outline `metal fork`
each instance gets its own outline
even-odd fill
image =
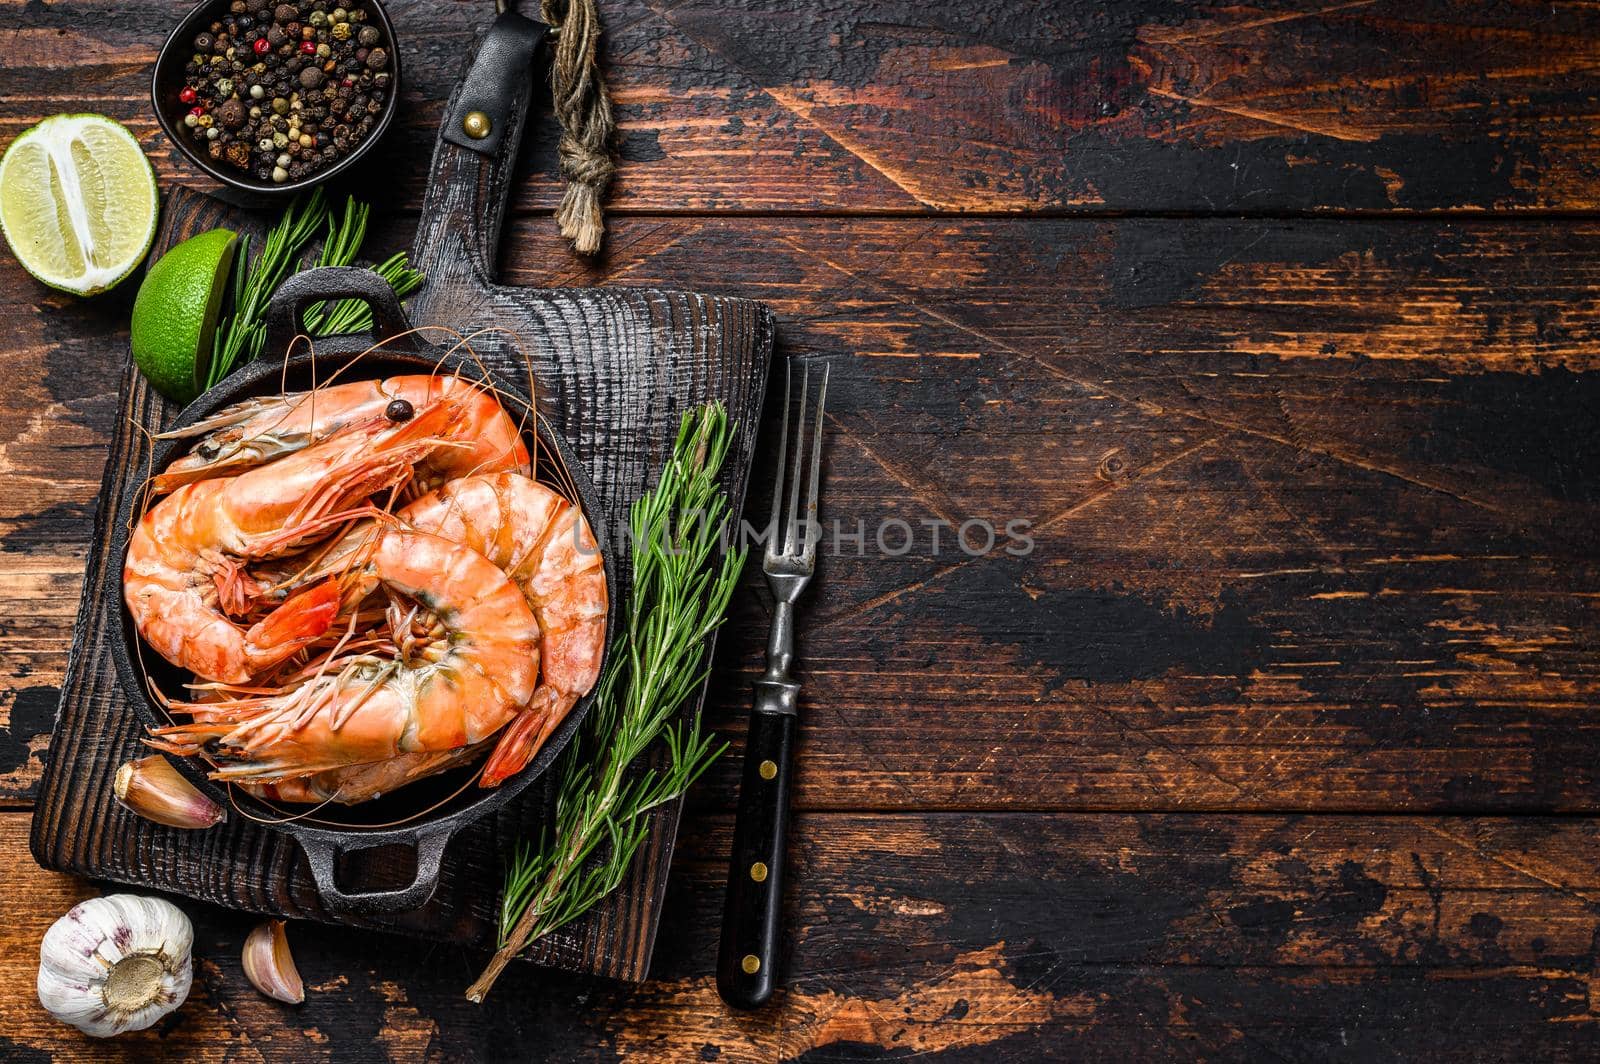
[[[814,573],[820,526],[817,520],[823,421],[829,372],[825,364],[815,410],[808,466],[804,466],[809,395],[809,365],[803,367],[793,452],[789,448],[792,363],[785,365],[785,410],[762,567],[775,601],[768,644],[766,672],[755,683],[729,873],[718,965],[718,989],[725,1002],[738,1008],[755,1008],[768,1001],[774,989],[794,740],[798,721],[799,685],[792,678],[795,605]],[[810,469],[804,510],[799,505],[804,468]],[[786,478],[788,483],[787,508],[783,507]]]

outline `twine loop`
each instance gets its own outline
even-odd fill
[[[600,249],[604,228],[601,202],[616,170],[609,152],[609,142],[616,128],[611,103],[597,61],[601,24],[595,0],[541,0],[541,14],[555,38],[555,54],[551,69],[552,107],[563,132],[558,143],[559,170],[568,184],[555,216],[560,231],[580,254],[591,255]]]

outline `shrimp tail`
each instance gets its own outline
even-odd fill
[[[495,787],[523,770],[557,725],[566,715],[567,706],[559,705],[563,700],[546,688],[536,692],[532,701],[503,730],[480,775],[478,784],[482,789]]]
[[[276,665],[325,634],[333,625],[341,605],[341,595],[338,581],[330,579],[294,594],[251,628],[246,635],[256,667],[267,668]]]

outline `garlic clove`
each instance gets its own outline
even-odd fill
[[[285,923],[281,920],[269,920],[256,927],[247,938],[242,953],[243,968],[248,979],[255,988],[268,997],[291,1004],[298,1004],[304,1001],[303,984],[290,952],[285,931]]]
[[[51,927],[42,940],[36,988],[41,1005],[54,1016],[97,1038],[149,1027],[183,1003],[192,984],[192,926],[181,911],[162,899],[121,894],[91,899],[77,905]]]
[[[165,757],[155,755],[123,763],[116,772],[113,787],[116,798],[123,806],[138,815],[155,822],[176,828],[195,829],[208,828],[226,819],[225,811],[194,787]]]

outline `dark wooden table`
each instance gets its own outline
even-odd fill
[[[27,823],[65,663],[133,289],[86,302],[47,292],[0,255],[0,544],[0,1056],[276,1060],[853,1060],[880,1056],[987,1062],[1058,1059],[1593,1059],[1600,1047],[1600,304],[1600,9],[1578,2],[1451,4],[1419,0],[1241,6],[1015,0],[793,4],[753,0],[602,0],[622,159],[605,257],[578,263],[553,233],[554,137],[537,134],[503,260],[509,279],[524,284],[667,284],[762,298],[778,310],[787,352],[834,358],[826,518],[868,538],[826,559],[800,636],[806,698],[790,887],[786,989],[766,1012],[735,1016],[721,1006],[711,978],[738,759],[719,764],[690,801],[651,983],[636,989],[518,970],[481,1009],[460,996],[483,958],[452,948],[302,926],[291,930],[310,997],[298,1010],[256,996],[237,967],[247,918],[198,906],[196,988],[175,1025],[112,1045],[93,1045],[45,1018],[31,995],[37,943],[48,922],[95,886],[37,870],[26,852]],[[55,111],[104,110],[136,130],[166,186],[199,186],[146,114],[147,67],[182,3],[0,1],[0,141]],[[488,3],[393,2],[408,79],[404,116],[374,161],[387,246],[405,244],[442,99]],[[767,595],[751,573],[720,655],[709,715],[738,748]],[[973,520],[1030,522],[1033,552],[964,554],[948,529]],[[895,519],[916,533],[904,554],[878,549],[874,530]]]

